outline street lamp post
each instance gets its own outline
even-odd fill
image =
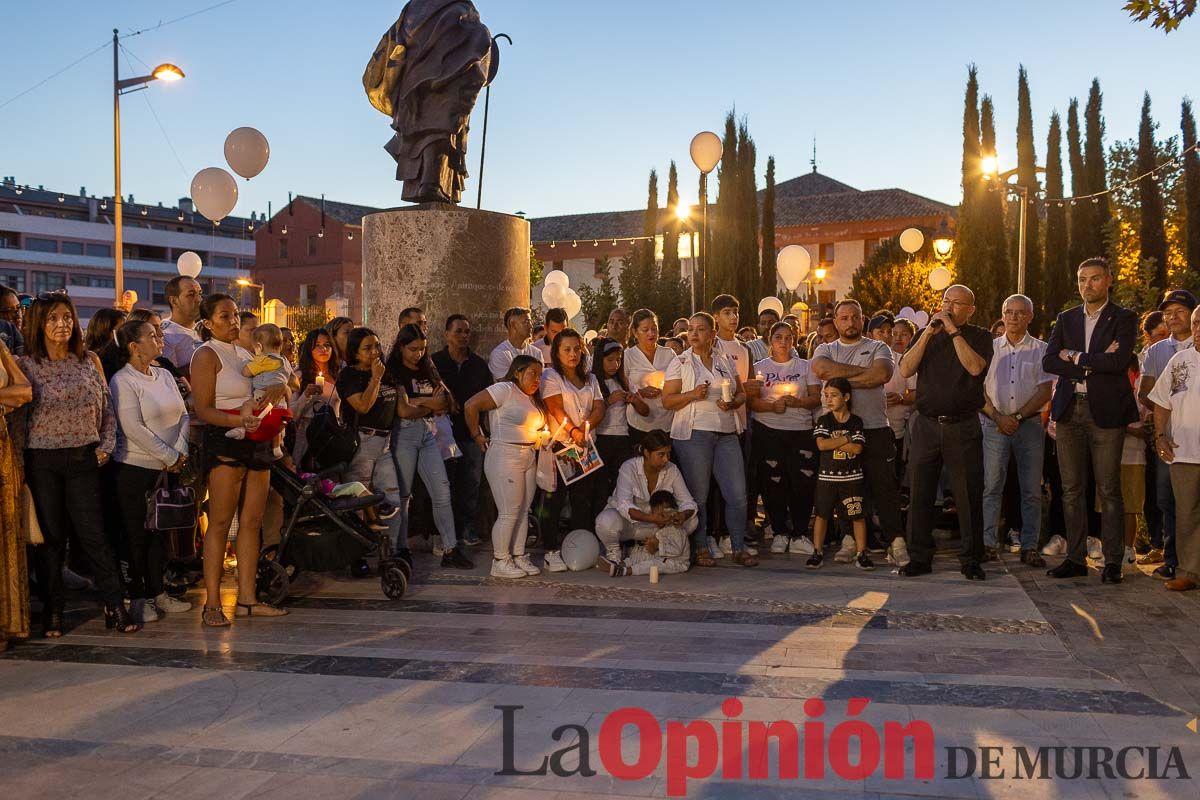
[[[696,314],[696,294],[695,290],[698,256],[696,239],[697,235],[696,227],[692,222],[692,211],[689,205],[682,202],[677,202],[674,214],[681,224],[680,237],[687,237],[689,254],[691,262],[690,273],[693,288],[691,292],[691,313]]]
[[[123,296],[123,207],[121,177],[120,101],[121,95],[145,88],[145,84],[155,80],[160,80],[168,82],[179,80],[186,76],[179,67],[169,63],[159,64],[149,75],[120,80],[118,62],[119,44],[118,29],[113,29],[113,120],[114,142],[114,247],[115,284],[114,304],[119,307]]]
[[[982,158],[980,166],[983,178],[991,183],[988,190],[994,190],[997,182],[1004,187],[1006,191],[1016,194],[1020,197],[1020,206],[1018,232],[1018,270],[1017,293],[1024,295],[1026,280],[1026,239],[1029,198],[1028,187],[1021,184],[1010,184],[1009,180],[1018,174],[1017,167],[999,174],[997,160],[993,155]],[[1034,173],[1046,173],[1045,167],[1035,166]]]
[[[707,262],[708,240],[707,217],[707,176],[717,165],[721,158],[723,147],[720,137],[711,131],[705,131],[696,135],[692,140],[690,146],[690,154],[694,164],[701,172],[700,187],[701,219],[700,246],[699,250],[700,276],[699,287],[694,279],[692,293],[693,297],[693,308],[702,307],[707,296]]]

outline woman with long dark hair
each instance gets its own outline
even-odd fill
[[[484,470],[496,504],[498,515],[492,530],[493,561],[490,573],[493,577],[518,578],[541,573],[525,552],[529,509],[536,490],[536,455],[539,438],[548,418],[544,404],[538,393],[543,368],[540,358],[528,355],[516,355],[501,380],[473,396],[464,407],[465,420],[472,438],[484,452]],[[491,435],[487,437],[481,428],[481,415],[491,411]]]
[[[552,367],[542,372],[540,393],[549,414],[551,432],[559,431],[559,441],[569,441],[584,447],[594,447],[593,433],[604,419],[605,401],[596,377],[588,372],[584,360],[584,343],[580,334],[572,328],[565,328],[554,337],[551,353]],[[607,502],[606,484],[601,473],[593,472],[565,487],[561,486],[549,498],[546,505],[549,518],[543,529],[546,568],[552,572],[568,571],[559,552],[559,520],[563,503],[569,498],[571,529],[593,530],[596,517]]]
[[[396,381],[400,391],[397,400],[397,414],[392,426],[391,449],[396,465],[401,497],[401,536],[407,538],[411,497],[415,478],[418,473],[431,498],[434,523],[441,537],[442,567],[472,569],[474,565],[464,552],[465,548],[457,540],[449,483],[440,446],[435,433],[435,416],[448,413],[452,406],[452,397],[435,373],[428,353],[426,336],[418,324],[409,324],[400,328],[386,363],[387,371]]]
[[[65,292],[41,293],[33,302],[25,322],[25,354],[18,364],[32,387],[25,452],[26,475],[45,542],[37,548],[38,588],[42,603],[42,632],[48,639],[63,635],[64,589],[62,575],[68,528],[74,528],[75,539],[92,569],[93,578],[104,599],[106,626],[130,634],[140,628],[125,608],[115,557],[103,532],[100,468],[107,463],[116,445],[116,420],[98,356],[86,350],[74,303]]]
[[[146,531],[146,498],[163,472],[179,473],[188,459],[188,412],[174,378],[166,369],[153,365],[162,351],[162,337],[148,321],[127,321],[117,332],[117,342],[123,365],[108,383],[119,423],[116,448],[107,474],[112,490],[108,495],[106,522],[112,527],[110,539],[124,541],[128,559],[127,589],[131,599],[130,611],[135,620],[144,623],[156,621],[165,612],[182,612],[191,609],[191,604],[169,597],[162,586],[165,561],[163,534]]]
[[[98,354],[108,345],[114,342],[116,330],[124,323],[127,317],[127,312],[118,309],[103,307],[94,312],[88,323],[84,337],[84,346],[86,350]]]
[[[593,341],[592,372],[598,383],[605,403],[605,415],[595,433],[596,447],[604,463],[602,474],[605,485],[603,491],[610,496],[616,484],[618,471],[622,463],[632,455],[630,431],[626,408],[640,406],[648,412],[648,408],[637,392],[631,392],[623,367],[624,348],[618,340],[607,337],[599,337]]]
[[[317,328],[307,334],[299,349],[298,370],[300,389],[293,395],[290,405],[294,420],[295,440],[291,455],[293,462],[299,467],[303,467],[308,447],[307,429],[317,408],[322,404],[332,405],[335,413],[340,413],[340,400],[335,390],[340,364],[334,354],[334,339],[325,328]]]
[[[252,356],[237,344],[240,330],[238,306],[231,296],[218,293],[207,296],[200,306],[201,335],[204,342],[193,354],[190,371],[196,420],[205,425],[203,440],[209,497],[208,525],[203,544],[203,562],[206,599],[202,617],[204,624],[213,628],[231,625],[221,604],[220,589],[227,538],[235,513],[239,519],[237,540],[238,586],[235,616],[278,617],[288,612],[256,601],[256,567],[261,546],[261,528],[269,486],[269,468],[274,459],[272,442],[227,438],[227,430],[242,426],[250,434],[262,424],[256,413],[243,413],[243,407],[254,399],[251,381],[241,372]]]
[[[353,321],[348,317],[335,317],[326,323],[324,327],[332,339],[335,359],[340,368],[350,363],[347,359],[348,337],[355,327]]]

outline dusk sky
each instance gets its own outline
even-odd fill
[[[1150,91],[1161,136],[1177,134],[1181,97],[1200,99],[1200,18],[1167,36],[1125,16],[1121,0],[843,3],[773,0],[636,0],[475,0],[491,32],[511,35],[492,94],[483,207],[533,216],[642,207],[648,170],[664,175],[672,158],[679,165],[683,198],[695,202],[697,177],[687,147],[696,131],[720,128],[728,108],[746,116],[759,149],[760,188],[767,155],[775,155],[780,181],[808,171],[815,136],[819,171],[858,188],[900,187],[952,204],[959,200],[962,93],[968,63],[978,64],[982,90],[995,98],[1002,166],[1014,161],[1017,68],[1029,69],[1040,164],[1050,112],[1085,94],[1094,75],[1102,82],[1108,141],[1135,136],[1143,91]],[[145,64],[173,61],[188,73],[185,80],[123,98],[124,189],[139,201],[172,205],[189,191],[191,175],[205,166],[225,166],[221,146],[228,131],[245,124],[261,129],[273,147],[265,173],[241,187],[237,215],[282,206],[289,191],[384,207],[401,204],[392,159],[381,149],[391,136],[388,119],[369,106],[361,86],[362,71],[376,43],[404,6],[399,0],[355,0],[342,4],[309,0],[239,0],[123,42]],[[217,2],[77,1],[6,4],[0,65],[0,171],[19,182],[99,195],[112,193],[111,45],[17,100],[13,97],[106,41],[115,26],[123,33],[154,26]],[[466,203],[474,206],[483,117],[482,94],[472,124]],[[121,77],[149,70],[122,55]]]

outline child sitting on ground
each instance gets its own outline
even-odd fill
[[[264,441],[274,438],[274,453],[277,458],[282,457],[283,422],[291,417],[288,405],[293,388],[298,389],[298,381],[288,361],[281,353],[283,342],[282,330],[275,324],[258,325],[253,334],[256,353],[242,369],[242,375],[251,378],[253,397],[241,409],[242,416],[257,412],[269,402],[272,406],[259,429],[247,437],[254,441]],[[236,427],[226,433],[227,438],[240,439],[247,438],[246,428]]]
[[[829,524],[833,518],[835,509],[839,509],[844,518],[852,522],[856,565],[859,569],[874,570],[874,565],[867,553],[867,531],[863,513],[864,479],[861,456],[866,442],[862,419],[850,412],[851,385],[846,378],[832,378],[823,387],[824,405],[829,411],[817,419],[813,432],[821,456],[815,498],[815,516],[813,528],[814,552],[806,563],[807,568],[816,569],[822,566],[824,559],[823,548]]]
[[[637,544],[624,560],[611,562],[610,576],[615,577],[630,575],[649,575],[652,567],[657,567],[660,574],[676,574],[688,571],[690,564],[690,546],[689,537],[682,527],[683,523],[675,496],[670,491],[660,490],[652,494],[649,501],[652,514],[658,515],[670,523],[659,528],[654,535]]]

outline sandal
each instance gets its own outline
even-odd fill
[[[268,617],[280,617],[288,615],[288,611],[268,604],[263,603],[245,604],[238,602],[236,605],[235,616],[240,617],[249,617],[253,616]]]
[[[695,561],[696,565],[702,567],[715,567],[716,565],[711,553],[706,549],[701,549],[696,552]]]
[[[732,562],[744,567],[753,567],[759,565],[759,561],[756,557],[752,555],[746,550],[739,550],[732,554]]]
[[[223,608],[219,607],[214,608],[204,607],[202,613],[202,621],[205,626],[210,627],[226,627],[231,625],[231,622],[224,613]]]

